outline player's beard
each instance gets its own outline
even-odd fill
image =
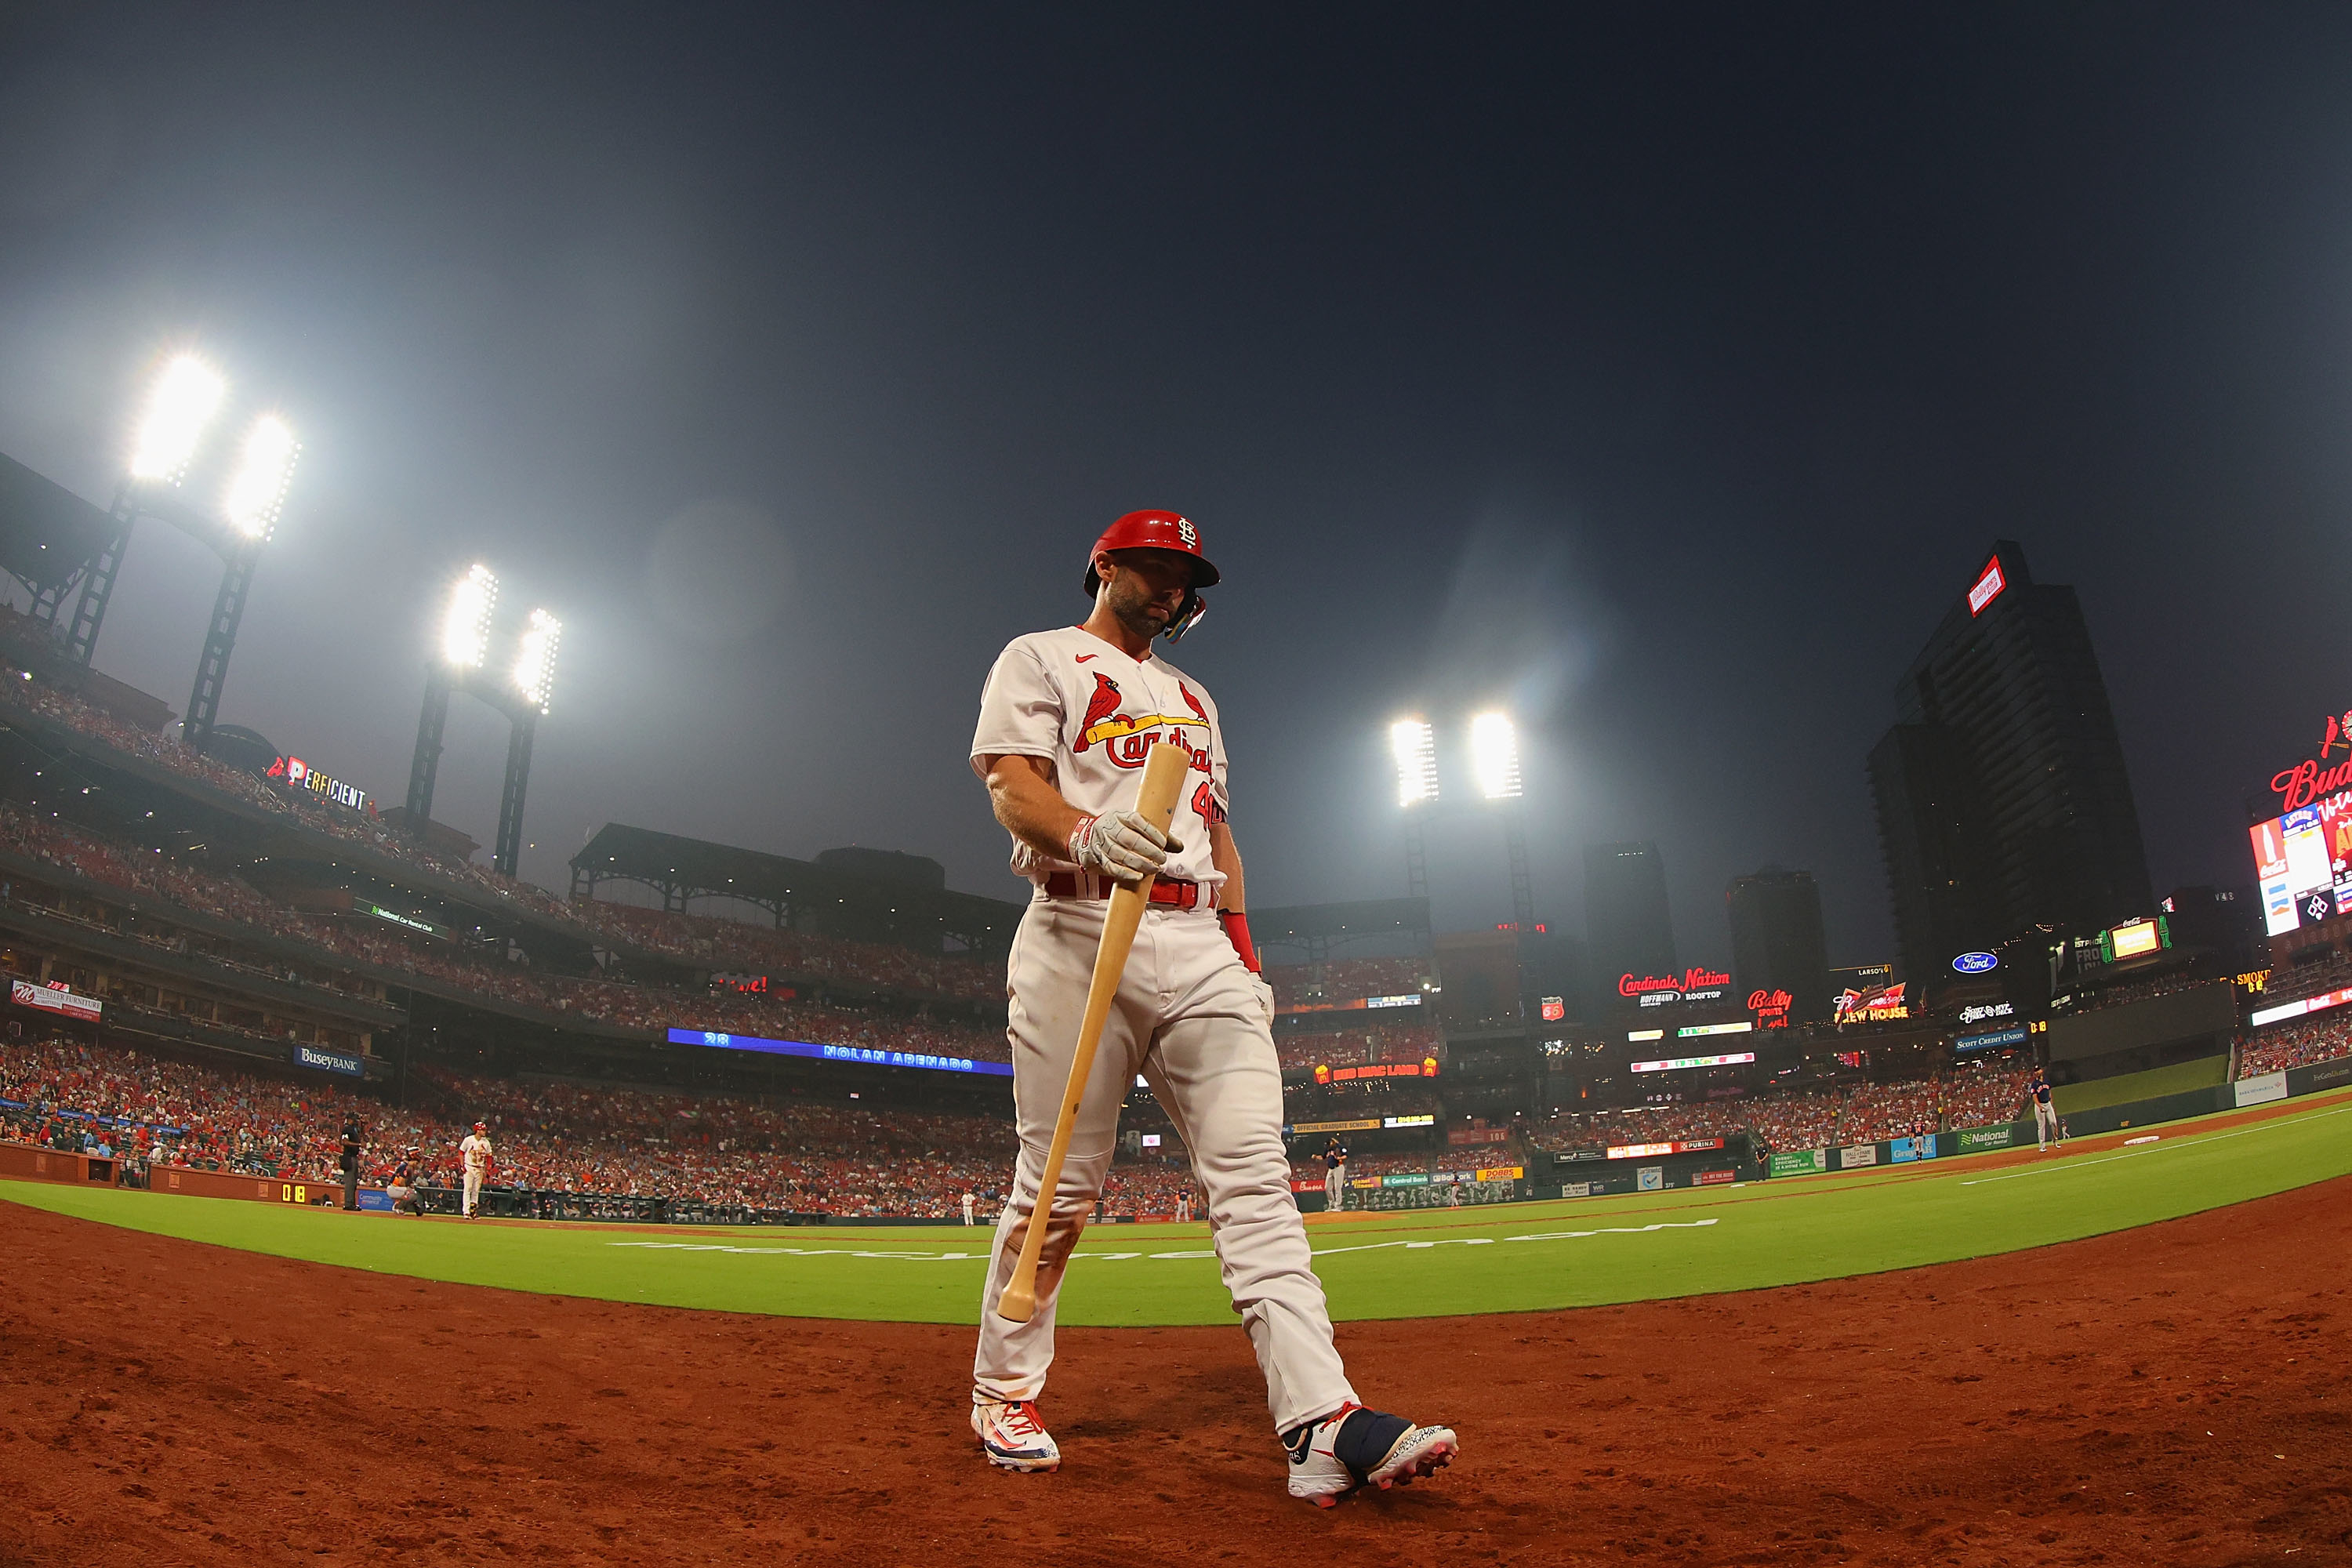
[[[1154,596],[1139,585],[1130,581],[1114,578],[1105,587],[1105,604],[1115,619],[1134,637],[1148,646],[1168,625],[1167,615],[1155,616],[1150,612],[1158,606]]]

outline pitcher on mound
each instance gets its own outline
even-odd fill
[[[1055,1308],[1065,1268],[1108,1173],[1125,1089],[1140,1073],[1174,1123],[1202,1190],[1222,1274],[1265,1378],[1274,1428],[1288,1454],[1288,1490],[1325,1507],[1365,1482],[1386,1488],[1433,1473],[1458,1450],[1453,1431],[1363,1408],[1345,1373],[1289,1180],[1270,987],[1260,978],[1244,913],[1243,866],[1227,825],[1226,757],[1213,703],[1201,686],[1154,654],[1154,638],[1179,639],[1202,616],[1200,591],[1219,581],[1192,521],[1173,512],[1143,510],[1118,518],[1093,546],[1083,584],[1094,608],[1083,625],[1014,638],[990,670],[970,758],[1013,842],[1013,868],[1035,887],[1008,958],[1008,1019],[1021,1148],[983,1291],[971,1423],[991,1464],[1015,1471],[1054,1471],[1061,1456],[1036,1407],[1053,1356]],[[1069,1069],[1111,889],[1157,875],[1108,1019],[1050,1210],[1032,1320],[1015,1325],[994,1310],[1025,1238]],[[1163,739],[1192,752],[1192,779],[1166,835],[1134,812],[1147,752]]]

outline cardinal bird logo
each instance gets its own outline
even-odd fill
[[[1208,716],[1202,705],[1181,679],[1178,684],[1180,694],[1187,706],[1195,716],[1204,724],[1208,722]]]
[[[1094,677],[1095,686],[1079,729],[1079,737],[1072,746],[1073,753],[1082,753],[1092,744],[1096,727],[1100,721],[1110,719],[1117,713],[1122,700],[1119,687],[1106,675],[1098,672]]]

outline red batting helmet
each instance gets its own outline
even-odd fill
[[[1089,599],[1096,595],[1100,579],[1093,562],[1104,552],[1135,549],[1160,549],[1190,556],[1195,563],[1188,595],[1162,634],[1174,642],[1196,623],[1205,608],[1196,591],[1219,582],[1219,572],[1202,552],[1198,527],[1183,515],[1166,510],[1148,510],[1129,512],[1114,521],[1090,550],[1082,587]]]

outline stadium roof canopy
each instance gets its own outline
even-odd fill
[[[0,453],[0,566],[35,594],[70,579],[97,555],[112,527],[109,513],[5,455]]]
[[[692,898],[734,899],[771,911],[779,924],[862,940],[888,942],[936,952],[943,935],[971,950],[997,952],[1008,946],[1024,905],[841,865],[812,862],[617,824],[606,824],[571,861],[572,895],[593,895],[599,882],[621,879],[660,892],[664,908],[682,911]],[[871,866],[885,858],[866,855],[857,863]],[[911,867],[932,865],[906,856]]]

